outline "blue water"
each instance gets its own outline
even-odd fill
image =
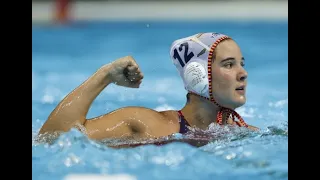
[[[247,123],[254,125],[262,129],[259,133],[246,135],[240,139],[232,138],[225,138],[219,141],[215,141],[201,148],[197,148],[181,143],[174,143],[161,147],[149,145],[130,149],[115,150],[89,140],[75,130],[65,134],[52,146],[32,144],[32,176],[34,180],[41,179],[62,179],[68,174],[88,173],[107,174],[127,174],[139,179],[230,179],[235,180],[288,179],[288,135],[282,131],[287,131],[288,115],[288,26],[287,22],[243,22],[239,23],[227,22],[195,22],[191,23],[140,22],[117,23],[113,22],[82,23],[66,26],[32,26],[32,132],[34,136],[50,113],[61,99],[92,74],[101,66],[123,56],[132,55],[141,67],[145,77],[140,89],[130,89],[111,85],[99,95],[93,104],[88,114],[88,118],[94,117],[124,106],[137,105],[159,110],[168,109],[181,109],[185,102],[185,90],[177,72],[169,57],[169,47],[175,39],[201,32],[210,32],[214,31],[224,33],[234,38],[240,46],[246,61],[246,68],[249,74],[248,80],[247,105],[236,110],[243,116]]]

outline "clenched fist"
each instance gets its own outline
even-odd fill
[[[122,58],[121,58],[111,63],[109,74],[109,76],[111,79],[111,81],[117,85],[126,87],[135,88],[139,88],[143,78],[143,75],[139,68],[138,64],[135,61],[132,56],[127,56]]]

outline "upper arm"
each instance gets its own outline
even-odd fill
[[[175,131],[175,127],[169,125],[167,117],[161,113],[150,109],[139,107],[127,107],[119,109],[107,114],[91,119],[87,120],[85,124],[84,124],[86,131],[85,133],[87,134],[89,138],[96,139],[100,140],[106,138],[118,138],[127,136],[136,137],[158,137],[167,135],[171,133],[171,131]]]

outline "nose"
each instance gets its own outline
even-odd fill
[[[242,67],[239,73],[238,72],[237,80],[240,81],[245,81],[247,79],[248,75],[247,71],[243,68]]]

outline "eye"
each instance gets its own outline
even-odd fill
[[[245,65],[245,63],[243,62],[241,62],[241,66],[244,67]]]
[[[227,62],[229,63],[224,64],[224,67],[228,68],[232,68],[233,64],[231,62]]]

